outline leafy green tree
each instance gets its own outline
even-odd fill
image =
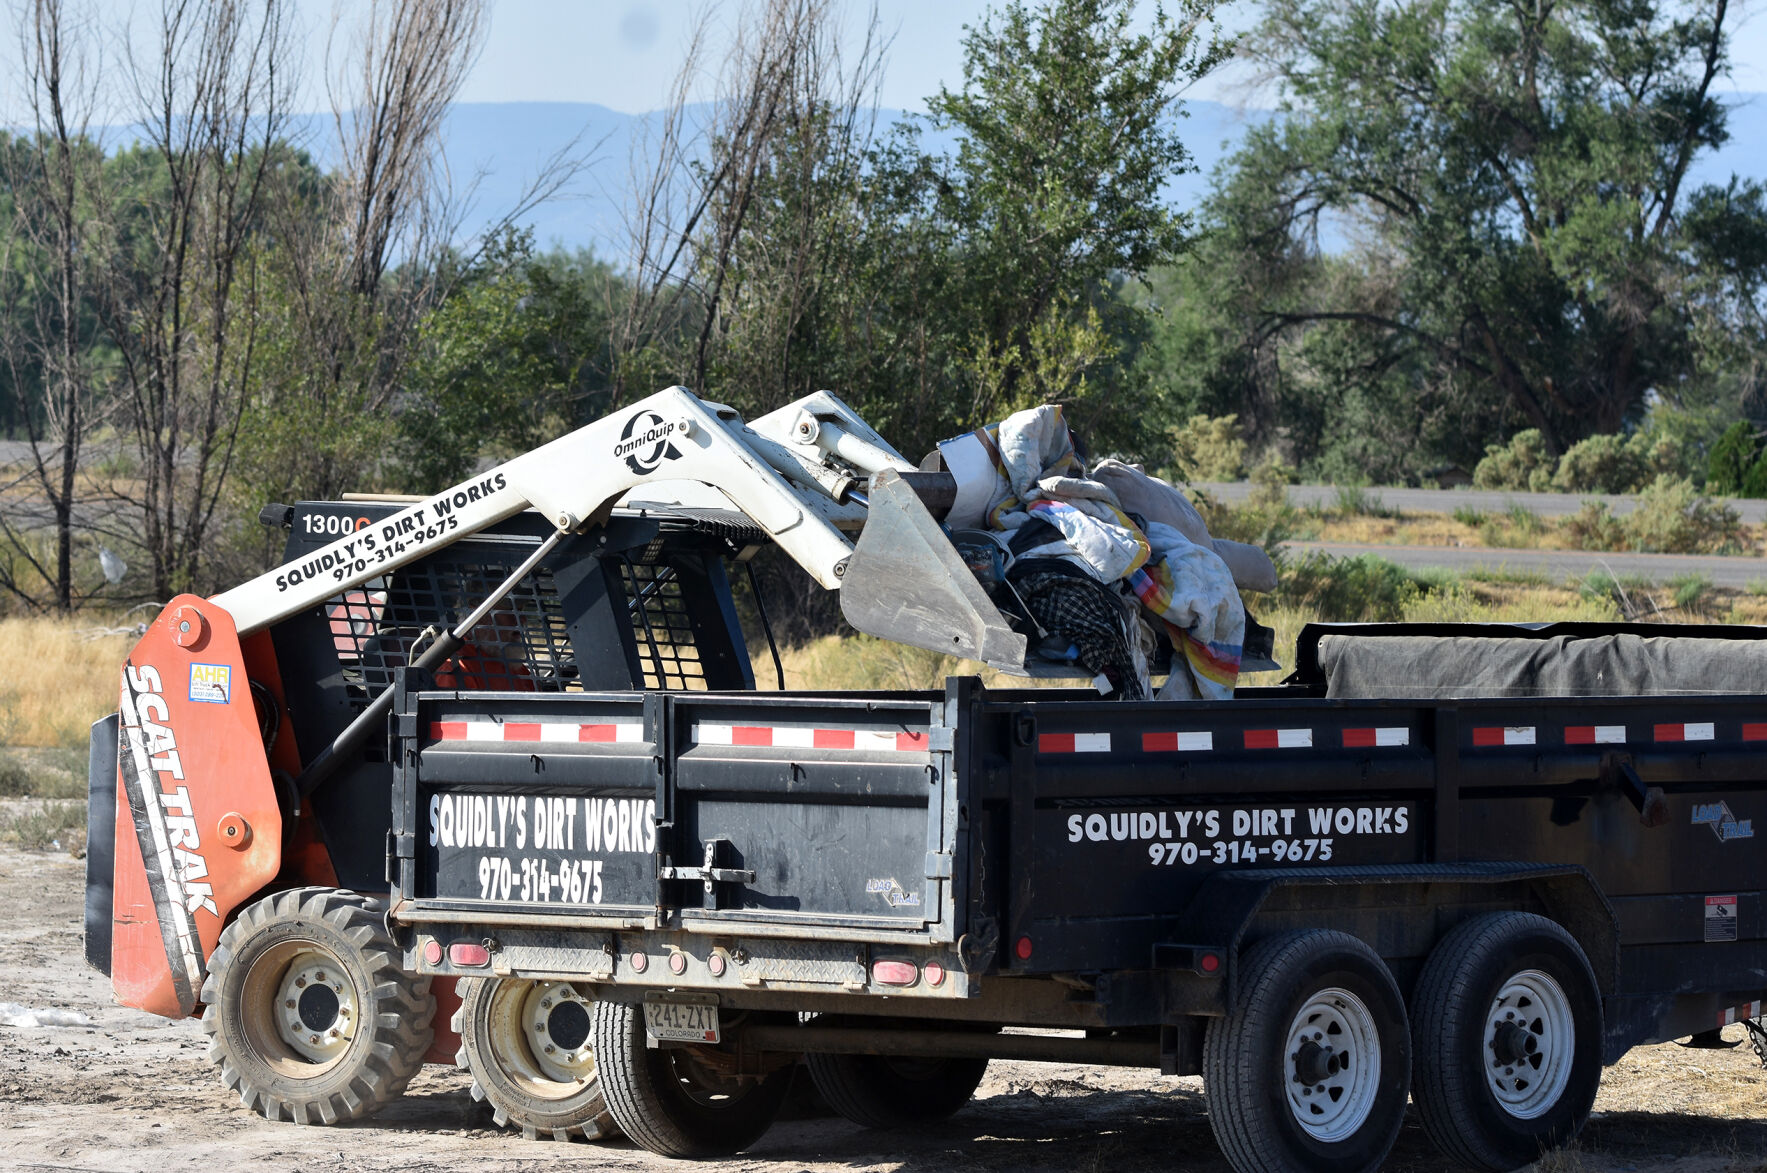
[[[1726,140],[1725,111],[1710,90],[1728,63],[1728,3],[1644,5],[1624,0],[1567,0],[1535,6],[1473,0],[1273,0],[1249,45],[1283,86],[1284,116],[1249,133],[1209,208],[1212,263],[1188,274],[1216,376],[1252,402],[1244,413],[1272,440],[1291,417],[1281,400],[1297,381],[1323,387],[1334,409],[1372,390],[1388,412],[1444,421],[1438,454],[1466,460],[1495,429],[1537,428],[1553,457],[1586,434],[1617,431],[1641,417],[1651,394],[1703,407],[1716,392],[1716,347],[1761,353],[1760,287],[1767,270],[1767,202],[1756,185],[1689,190],[1693,160]],[[1337,379],[1319,379],[1312,339],[1336,338],[1352,360]],[[1206,410],[1239,410],[1230,393]],[[1320,240],[1346,245],[1338,258],[1326,256]],[[1305,432],[1314,420],[1302,415],[1290,430]]]
[[[845,90],[805,76],[783,98],[753,180],[714,199],[692,284],[711,295],[707,391],[752,413],[823,386],[843,395],[903,449],[918,453],[942,438],[1037,402],[1059,401],[1098,447],[1130,450],[1159,434],[1152,397],[1130,363],[1145,328],[1146,311],[1118,296],[1121,287],[1181,253],[1189,238],[1189,219],[1160,194],[1171,178],[1192,166],[1175,121],[1177,90],[1217,62],[1222,48],[1205,36],[1210,5],[1198,2],[1138,22],[1133,0],[1052,0],[1037,6],[1008,3],[967,32],[964,86],[934,95],[926,122],[911,122],[872,146],[868,125]],[[949,155],[925,150],[927,126],[956,139]]]
[[[466,478],[482,460],[508,458],[543,443],[601,413],[609,368],[607,291],[614,279],[606,266],[587,255],[534,257],[529,233],[503,236],[444,302],[422,319],[406,392],[399,406],[393,480],[413,491],[432,491]]]

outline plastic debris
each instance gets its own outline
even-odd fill
[[[21,1004],[0,1002],[0,1025],[18,1028],[35,1028],[65,1026],[87,1026],[92,1023],[88,1016],[78,1011],[53,1009],[31,1009]]]

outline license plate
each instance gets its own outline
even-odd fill
[[[704,999],[677,997],[671,998],[655,998],[647,1000],[643,1005],[647,1034],[655,1040],[715,1044],[720,1043],[720,1029],[718,1008],[714,995]]]

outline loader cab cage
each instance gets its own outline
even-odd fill
[[[471,631],[461,652],[435,673],[436,688],[495,693],[650,690],[737,691],[755,687],[749,655],[731,594],[727,564],[750,555],[767,536],[739,513],[646,508],[617,510],[603,526],[566,538]],[[269,629],[302,762],[311,762],[422,651],[430,629],[451,628],[494,592],[551,531],[539,515],[526,512],[477,534],[449,542],[407,566],[344,592]],[[367,814],[385,805],[361,801],[362,788],[389,785],[392,767],[380,742],[369,743],[360,762],[346,767],[313,793],[314,807],[344,883],[360,887],[381,872],[385,825]],[[400,509],[397,503],[307,502],[281,515],[289,530],[285,561],[292,565],[343,535],[380,523]]]

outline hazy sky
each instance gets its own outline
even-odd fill
[[[744,7],[754,8],[760,0],[492,0],[490,25],[476,65],[460,97],[467,102],[555,101],[596,103],[628,114],[661,107],[678,67],[689,30],[700,12],[710,13],[714,53],[723,31]],[[877,0],[883,30],[894,37],[880,96],[885,107],[918,110],[941,83],[954,87],[961,82],[963,26],[980,22],[988,0]],[[1732,2],[1732,76],[1718,83],[1725,90],[1767,91],[1767,0]],[[331,14],[364,0],[296,0],[298,19],[308,32],[307,93],[299,105],[316,110],[325,108],[320,62]],[[22,79],[8,67],[16,57],[16,4],[0,1],[0,123],[19,121],[24,111],[16,89]],[[1256,106],[1272,105],[1271,95],[1247,90],[1243,74],[1229,68],[1195,86],[1186,96]],[[102,25],[111,25],[132,13],[144,25],[157,7],[153,0],[86,0]],[[1223,21],[1232,29],[1255,19],[1256,4],[1242,0],[1222,6]],[[833,0],[847,10],[850,36],[855,37],[870,9],[869,0]],[[107,36],[105,74],[117,75],[115,41]]]
[[[633,114],[661,106],[695,15],[708,5],[690,0],[497,0],[482,57],[461,98],[468,101],[589,101]],[[879,0],[878,10],[886,31],[895,35],[882,90],[882,103],[890,108],[917,109],[941,82],[954,88],[961,81],[963,25],[978,23],[988,6],[985,0]],[[1725,90],[1767,91],[1767,0],[1731,3],[1731,20],[1743,17],[1732,38],[1733,77],[1720,83]],[[1229,69],[1224,77],[1205,78],[1188,96],[1269,105],[1245,94],[1243,82]],[[1252,4],[1225,4],[1222,14],[1230,25],[1244,24],[1256,11]],[[855,29],[870,8],[866,0],[846,0]],[[741,0],[710,4],[714,20],[727,19]]]
[[[744,6],[743,0],[582,0],[562,5],[550,0],[496,0],[487,41],[462,101],[589,101],[631,114],[662,106],[697,15],[708,12],[715,37]],[[879,0],[878,13],[884,34],[893,37],[880,97],[885,107],[918,110],[942,82],[954,88],[961,82],[963,26],[978,24],[988,8],[987,0]],[[870,8],[867,0],[846,0],[848,41],[857,43]],[[1190,96],[1221,98],[1223,87],[1210,77]],[[1241,4],[1223,10],[1234,19],[1250,8]],[[1151,0],[1144,0],[1142,19],[1154,9]]]

